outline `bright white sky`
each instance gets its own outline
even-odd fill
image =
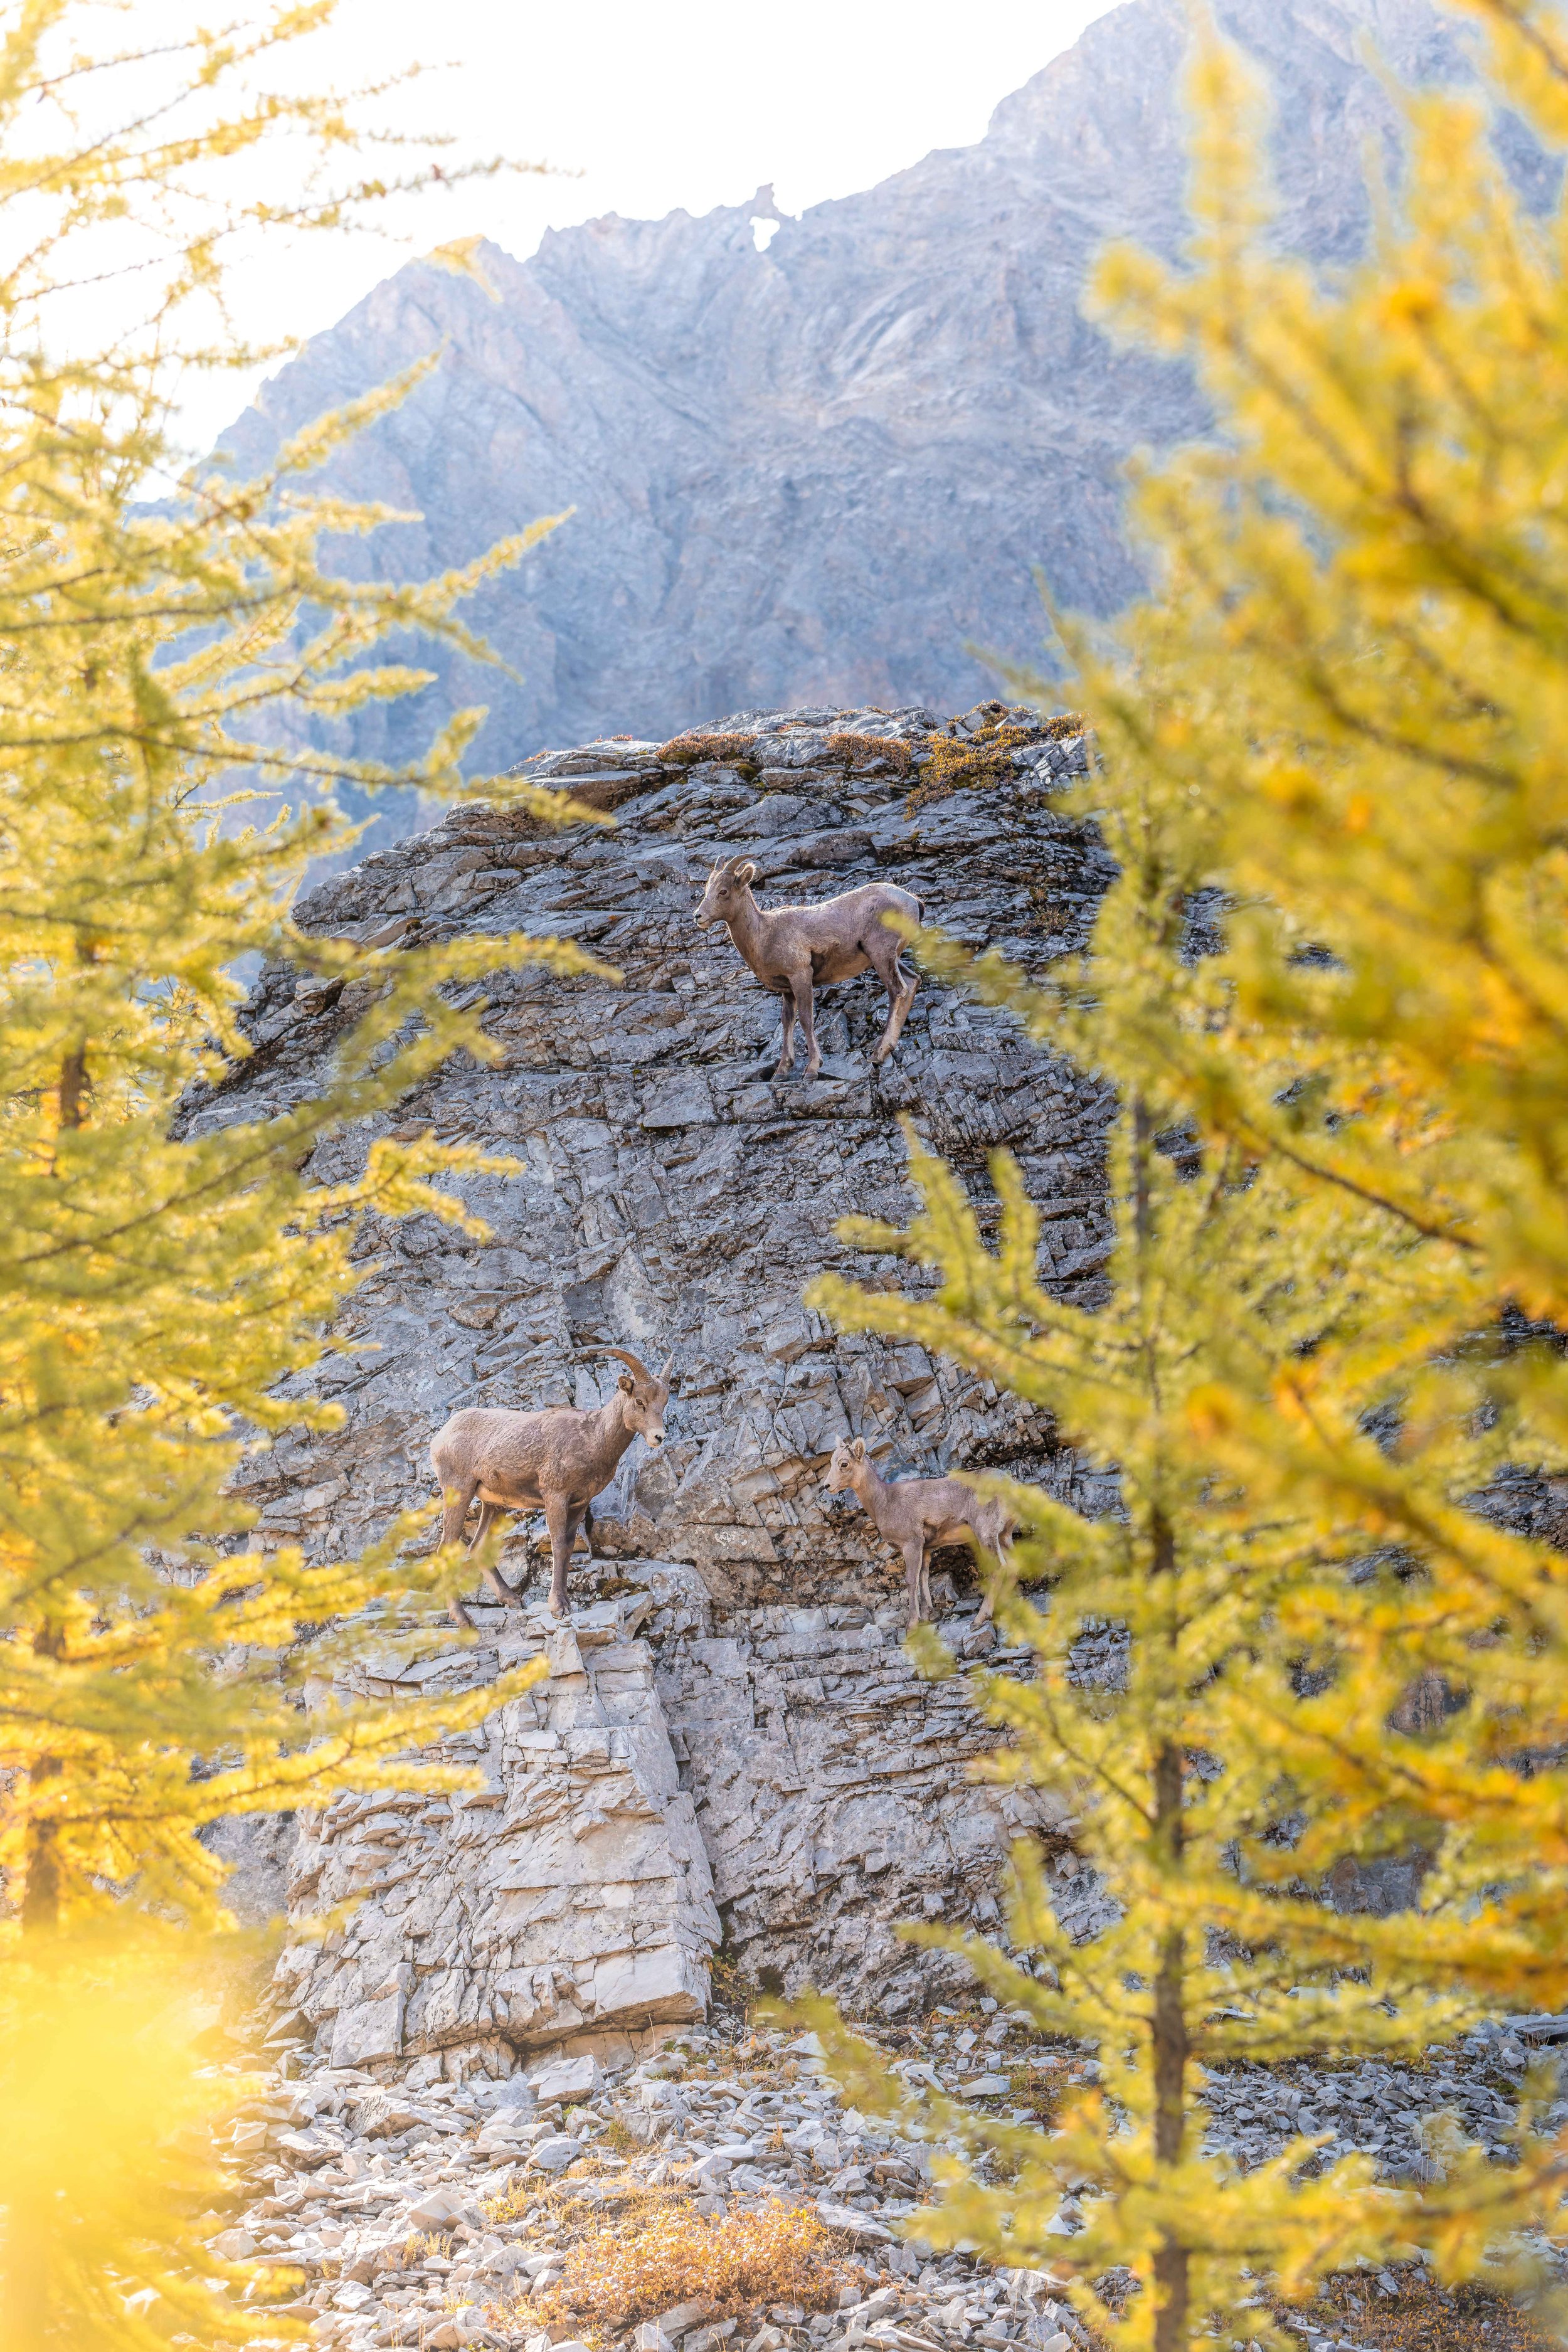
[[[393,217],[408,247],[371,238],[307,239],[290,255],[250,267],[234,287],[242,326],[258,336],[308,335],[331,324],[413,252],[479,231],[524,258],[545,231],[607,213],[647,218],[743,202],[768,181],[786,213],[867,187],[932,150],[979,140],[994,106],[1061,51],[1111,3],[1105,0],[342,0],[337,26],[309,44],[312,79],[349,87],[415,60],[438,68],[372,116],[457,134],[459,153],[548,162],[580,177],[514,177],[428,196]],[[229,381],[191,390],[186,432],[199,446],[243,404],[250,387]],[[132,0],[128,18],[142,38],[185,8],[180,0]]]

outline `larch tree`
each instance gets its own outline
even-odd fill
[[[998,1622],[1033,1668],[977,1673],[976,1697],[1010,1736],[986,1776],[1056,1788],[1071,1811],[1076,1843],[1117,1907],[1114,1922],[1081,1946],[1058,1925],[1038,1858],[1017,1853],[1007,1948],[939,1928],[913,1932],[962,1953],[986,1988],[1044,2031],[1093,2043],[1099,2080],[1068,2097],[1047,2133],[896,2089],[823,2008],[809,2014],[860,2104],[898,2104],[913,2127],[959,2137],[1000,2161],[1000,2184],[956,2169],[921,2235],[1070,2275],[1080,2311],[1115,2342],[1175,2352],[1215,2328],[1284,2346],[1263,2298],[1301,2299],[1331,2270],[1442,2242],[1458,2270],[1477,2269],[1518,2213],[1518,2186],[1471,2152],[1445,2148],[1443,2181],[1423,2191],[1380,2181],[1370,2158],[1322,2153],[1334,2135],[1309,2136],[1245,2176],[1208,2124],[1205,2094],[1215,2068],[1301,2057],[1414,2054],[1476,2021],[1473,1998],[1435,1995],[1426,1951],[1412,1948],[1403,1920],[1345,1916],[1302,1872],[1307,1831],[1331,1837],[1335,1854],[1378,1852],[1395,1833],[1390,1816],[1346,1832],[1336,1793],[1288,1767],[1259,1727],[1297,1709],[1321,1674],[1321,1643],[1290,1623],[1302,1591],[1361,1563],[1367,1549],[1359,1521],[1271,1489],[1261,1500],[1216,1471],[1191,1433],[1219,1378],[1258,1401],[1302,1358],[1333,1342],[1346,1360],[1335,1402],[1354,1417],[1357,1344],[1375,1346],[1387,1297],[1383,1264],[1403,1237],[1373,1207],[1348,1216],[1233,1148],[1202,1152],[1108,1044],[1108,1025],[1157,982],[1162,1002],[1207,976],[1180,959],[1190,880],[1184,816],[1170,839],[1156,794],[1104,797],[1101,821],[1122,862],[1093,1007],[1041,995],[994,969],[977,983],[1073,1044],[1121,1083],[1125,1108],[1111,1138],[1110,1182],[1119,1225],[1107,1303],[1093,1311],[1062,1303],[1041,1271],[1040,1222],[1008,1154],[993,1159],[994,1244],[952,1172],[911,1140],[911,1171],[924,1205],[908,1231],[849,1222],[842,1236],[927,1270],[928,1280],[901,1294],[826,1277],[807,1296],[837,1326],[911,1338],[1049,1412],[1060,1437],[1118,1475],[1119,1507],[1092,1524],[1033,1486],[989,1475],[1026,1528],[1013,1555],[1022,1579],[1049,1578],[1049,1604],[1037,1607],[998,1576]],[[1084,1669],[1079,1637],[1110,1622],[1127,1633],[1125,1678],[1111,1688]],[[915,1648],[928,1672],[953,1666],[928,1631]],[[1492,1439],[1470,1436],[1468,1475],[1486,1475]],[[1079,2189],[1084,2226],[1062,2235],[1060,2207]],[[1381,1391],[1363,1372],[1360,1402],[1370,1411]]]
[[[342,579],[320,550],[387,519],[321,490],[322,462],[410,390],[421,369],[295,436],[260,479],[184,466],[174,404],[189,368],[254,363],[224,310],[225,261],[262,236],[338,227],[437,171],[416,152],[399,178],[355,162],[374,142],[352,98],[298,90],[292,52],[331,17],[327,0],[124,51],[93,45],[100,18],[78,0],[26,0],[0,30],[0,2095],[9,2124],[0,2153],[0,2339],[6,2347],[150,2345],[177,2325],[216,2347],[257,2332],[194,2228],[218,2182],[199,2122],[229,2095],[195,2064],[188,2007],[201,1931],[224,1927],[220,1868],[197,1834],[217,1816],[322,1803],[336,1789],[465,1782],[417,1751],[520,1689],[532,1673],[437,1705],[302,1706],[302,1635],[316,1675],[368,1639],[432,1643],[453,1567],[409,1557],[405,1525],[360,1559],[258,1549],[229,1482],[241,1455],[288,1425],[330,1426],[335,1410],[298,1392],[359,1272],[352,1248],[363,1219],[424,1212],[476,1229],[461,1194],[476,1154],[379,1136],[351,1181],[311,1182],[310,1152],[326,1134],[385,1109],[456,1050],[491,1055],[471,982],[522,961],[586,969],[577,950],[529,939],[474,940],[397,954],[296,930],[288,902],[308,862],[353,839],[331,796],[340,783],[506,798],[557,820],[571,803],[462,770],[481,710],[452,719],[422,759],[396,771],[307,748],[365,702],[417,688],[426,673],[377,655],[386,637],[442,639],[484,656],[458,616],[464,597],[519,559],[547,523],[423,584]],[[359,1014],[319,1096],[280,1115],[178,1139],[176,1109],[250,1051],[237,1020],[246,967],[261,957],[334,984]]]
[[[1360,1353],[1379,1393],[1372,1412],[1335,1405],[1347,1357],[1327,1345],[1289,1369],[1268,1398],[1245,1400],[1218,1369],[1193,1430],[1218,1474],[1353,1522],[1396,1575],[1308,1586],[1294,1613],[1338,1662],[1331,1690],[1258,1729],[1337,1796],[1336,1832],[1406,1812],[1425,1823],[1431,1864],[1413,1935],[1426,1939],[1433,1976],[1507,2008],[1559,2008],[1568,1997],[1568,1955],[1561,1933],[1568,1828],[1568,1559],[1477,1504],[1467,1444],[1484,1430],[1497,1461],[1558,1476],[1568,1440],[1568,1000],[1561,725],[1568,683],[1568,541],[1560,457],[1568,363],[1568,208],[1528,212],[1489,140],[1492,104],[1513,109],[1556,155],[1568,147],[1568,35],[1559,11],[1529,0],[1474,0],[1489,36],[1492,101],[1472,89],[1408,98],[1406,173],[1360,271],[1331,293],[1268,250],[1269,188],[1258,161],[1258,98],[1232,54],[1213,41],[1200,54],[1200,234],[1189,270],[1172,274],[1130,252],[1107,257],[1098,299],[1109,320],[1197,365],[1226,417],[1226,445],[1150,472],[1137,498],[1163,592],[1128,623],[1126,662],[1100,677],[1108,740],[1151,786],[1202,812],[1212,843],[1204,877],[1228,894],[1227,944],[1200,1011],[1150,1004],[1127,1048],[1202,1130],[1348,1213],[1373,1206],[1405,1243],[1387,1257],[1382,1328]],[[1391,1696],[1416,1681],[1430,1701],[1390,1724]]]
[[[1490,142],[1494,108],[1510,107],[1556,154],[1568,148],[1568,32],[1539,0],[1468,0],[1489,36],[1490,87],[1404,93],[1404,172],[1377,195],[1365,261],[1329,288],[1271,247],[1264,97],[1237,51],[1200,24],[1192,63],[1194,238],[1176,267],[1119,249],[1100,266],[1094,307],[1117,331],[1194,368],[1215,406],[1215,440],[1141,471],[1134,501],[1155,584],[1110,641],[1064,624],[1102,757],[1078,805],[1098,815],[1120,865],[1084,967],[1042,983],[934,946],[929,959],[1114,1081],[1112,1300],[1081,1318],[1052,1298],[1016,1171],[996,1163],[1003,1234],[992,1250],[948,1173],[915,1153],[924,1212],[907,1234],[859,1234],[937,1272],[906,1297],[824,1282],[814,1298],[840,1325],[910,1334],[1054,1411],[1063,1436],[1121,1474],[1120,1514],[1090,1529],[1027,1487],[1012,1492],[1032,1538],[1020,1560],[1053,1580],[1047,1611],[1003,1594],[1002,1622],[1037,1654],[1032,1680],[984,1679],[984,1701],[1013,1733],[992,1769],[1066,1784],[1121,1917],[1082,1948],[1058,1932],[1037,1866],[1019,1853],[1012,1939],[1050,1960],[1060,1990],[979,1940],[963,1944],[981,1978],[1037,2021],[1094,2041],[1105,2079],[1041,2137],[938,2105],[927,2114],[1009,2158],[1004,2184],[958,2178],[922,2230],[1073,2272],[1079,2305],[1106,2324],[1087,2281],[1121,2263],[1139,2277],[1119,2332],[1170,2352],[1212,2325],[1260,2338],[1259,2294],[1297,2295],[1327,2268],[1398,2244],[1428,2248],[1444,2277],[1521,2275],[1531,2238],[1557,2237],[1568,2154],[1526,2110],[1509,2166],[1437,2129],[1421,2182],[1380,2181],[1355,2158],[1316,2179],[1300,2147],[1246,2176],[1200,2148],[1205,2071],[1225,2058],[1439,2043],[1479,2013],[1563,2006],[1568,1558],[1489,1505],[1506,1466],[1560,1479],[1568,1435],[1568,965],[1563,764],[1568,580],[1562,418],[1568,408],[1568,206],[1531,215]],[[1325,1883],[1336,1862],[1396,1851],[1417,1864],[1416,1904],[1391,1919],[1334,1909]],[[1088,1615],[1121,1621],[1131,1635],[1124,1691],[1076,1687],[1071,1641]],[[898,2095],[824,2014],[823,2028],[863,2099]],[[1062,2187],[1089,2184],[1080,2235],[1047,2228]]]

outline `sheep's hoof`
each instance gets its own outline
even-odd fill
[[[773,1070],[771,1074],[773,1080],[777,1081],[789,1077],[793,1071],[793,1062],[781,1062]]]
[[[820,1057],[808,1063],[804,1073],[805,1080],[813,1080],[820,1076],[821,1067]]]

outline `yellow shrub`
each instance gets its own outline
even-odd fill
[[[1037,724],[1020,725],[1007,716],[1005,705],[982,705],[967,718],[984,714],[982,723],[970,733],[931,734],[925,739],[928,759],[907,804],[910,812],[957,792],[1003,781],[1013,774],[1011,753],[1019,746],[1037,738]],[[1079,714],[1065,714],[1046,722],[1045,732],[1054,739],[1082,730],[1085,722]]]
[[[618,2215],[569,2249],[561,2282],[546,2294],[527,2299],[526,2318],[542,2326],[566,2319],[596,2334],[615,2334],[688,2301],[704,2304],[715,2318],[740,2317],[772,2304],[787,2303],[816,2310],[834,2305],[844,2278],[827,2230],[814,2211],[778,2202],[707,2221],[682,2202]]]

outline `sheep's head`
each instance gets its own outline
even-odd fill
[[[673,1354],[668,1357],[658,1375],[654,1375],[630,1351],[613,1348],[602,1351],[626,1365],[617,1382],[623,1424],[644,1439],[650,1450],[658,1450],[664,1443],[666,1410],[671,1394],[668,1379],[673,1363]]]
[[[750,887],[756,877],[757,868],[752,859],[733,858],[720,862],[710,872],[702,898],[693,917],[699,927],[705,928],[716,920],[727,921],[750,894]]]
[[[826,1475],[826,1483],[829,1492],[841,1493],[854,1486],[856,1474],[865,1462],[867,1450],[864,1438],[851,1440],[840,1439],[836,1445]]]

